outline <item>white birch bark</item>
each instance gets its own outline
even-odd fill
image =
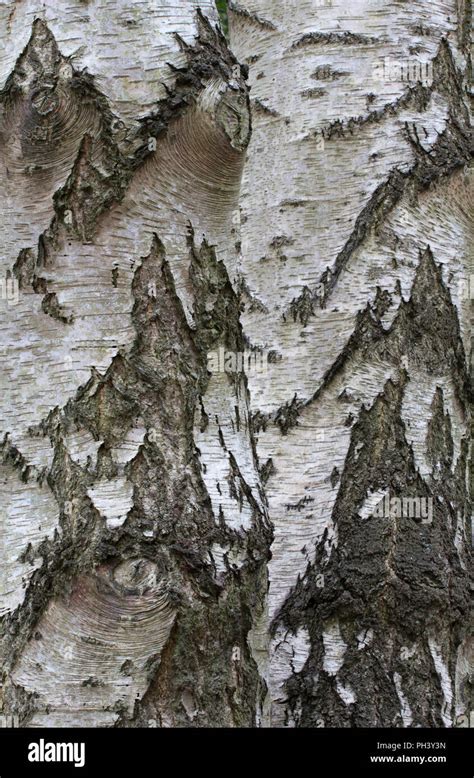
[[[271,722],[272,726],[450,726],[471,708],[469,676],[472,656],[468,618],[471,533],[468,486],[471,393],[467,358],[471,338],[468,281],[473,252],[473,188],[470,125],[470,3],[443,0],[404,3],[381,0],[244,0],[230,5],[231,44],[239,60],[249,65],[253,128],[240,199],[242,287],[245,303],[242,321],[249,342],[268,357],[269,374],[254,372],[249,377],[258,453],[275,531],[271,562],[269,599]],[[376,517],[376,507],[386,495],[432,506],[432,522],[410,515]]]
[[[468,278],[472,247],[472,191],[468,80],[470,4],[461,2],[410,3],[247,0],[230,14],[237,56],[251,67],[253,132],[238,209],[239,187],[250,124],[243,70],[205,17],[216,20],[213,3],[182,0],[137,3],[24,0],[0,5],[1,75],[0,157],[2,188],[0,424],[3,456],[0,468],[2,712],[19,716],[22,725],[191,726],[449,726],[470,707],[468,618],[470,525],[467,482],[471,394],[466,356],[470,347]],[[207,354],[223,348],[238,354],[247,346],[269,358],[269,373],[250,372],[252,422],[245,379],[239,371],[208,371]],[[432,501],[432,522],[421,516],[376,516],[385,496]],[[267,614],[267,560],[271,535],[260,478],[265,481],[274,529]],[[270,687],[270,718],[266,711],[264,674]],[[259,472],[252,430],[258,433]]]
[[[163,0],[148,2],[25,0],[0,5],[1,145],[1,299],[0,484],[2,668],[0,710],[20,718],[20,726],[255,726],[264,690],[258,668],[260,657],[251,631],[263,610],[270,531],[250,431],[247,389],[243,374],[207,373],[207,351],[220,348],[243,349],[237,297],[231,283],[236,263],[234,215],[249,126],[247,91],[241,70],[215,26],[218,17],[211,0]]]

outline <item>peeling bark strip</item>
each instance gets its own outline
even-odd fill
[[[232,223],[250,125],[245,76],[217,27],[214,3],[190,1],[101,8],[76,1],[49,7],[30,0],[20,6],[7,2],[0,11],[4,51],[0,63],[3,76],[0,155],[3,207],[1,272],[19,280],[18,304],[0,309],[2,377],[0,479],[2,714],[18,716],[21,726],[257,726],[265,695],[265,643],[260,628],[265,606],[271,534],[251,430],[247,385],[244,374],[208,374],[207,352],[223,347],[240,353],[246,345],[239,321],[240,301],[234,289],[237,235]]]
[[[248,152],[241,193],[241,271],[245,290],[243,320],[245,335],[265,352],[279,355],[265,376],[249,375],[257,448],[275,534],[269,566],[270,692],[272,726],[451,726],[472,708],[472,630],[469,623],[469,586],[472,575],[469,475],[472,388],[467,359],[471,349],[472,306],[465,289],[472,267],[473,190],[469,52],[471,4],[444,0],[435,9],[423,2],[387,4],[300,3],[297,7],[277,0],[250,0],[230,16],[231,44],[238,57],[249,65],[253,113],[253,133]],[[434,76],[422,83],[408,80],[416,63]],[[253,16],[268,19],[273,28],[258,32]],[[431,511],[409,511],[409,507],[431,505]],[[398,77],[380,66],[390,60]]]

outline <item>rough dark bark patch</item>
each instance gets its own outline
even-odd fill
[[[459,513],[469,535],[470,504],[465,477],[468,458],[468,442],[465,438],[456,468],[452,471],[453,446],[450,417],[443,410],[443,391],[438,387],[434,395],[426,443],[427,455],[433,471],[427,480],[418,473],[401,414],[402,400],[411,374],[400,367],[403,355],[409,355],[410,365],[442,377],[447,371],[456,386],[460,405],[467,411],[472,399],[456,311],[429,249],[422,255],[409,302],[402,304],[390,330],[384,332],[370,308],[361,314],[354,335],[343,357],[323,384],[328,387],[347,359],[389,358],[401,368],[397,382],[388,381],[370,409],[363,409],[352,427],[350,447],[338,486],[338,494],[332,516],[338,533],[338,545],[327,552],[327,533],[318,544],[315,559],[287,599],[273,624],[295,634],[302,626],[308,630],[311,648],[303,670],[292,675],[286,685],[287,705],[299,726],[401,726],[400,704],[393,678],[398,673],[412,712],[414,726],[444,726],[436,711],[443,709],[441,689],[427,642],[429,636],[449,635],[449,669],[452,674],[459,647],[469,634],[469,607],[470,595],[468,551],[461,560],[454,542]],[[428,525],[408,516],[361,519],[359,512],[368,494],[381,490],[400,498],[420,497],[433,500],[433,523]],[[347,648],[338,678],[323,670],[324,649],[322,634],[336,620]],[[355,704],[344,704],[337,689],[337,682],[351,689],[356,698]],[[371,645],[360,650],[358,634],[374,630]],[[418,646],[412,662],[402,655],[415,642]],[[428,295],[433,307],[425,306]]]
[[[145,666],[147,692],[134,710],[119,700],[104,710],[119,715],[116,726],[134,726],[151,718],[157,725],[194,726],[255,726],[266,688],[253,655],[249,633],[263,610],[267,587],[266,566],[272,534],[261,489],[258,502],[230,449],[224,451],[229,463],[229,489],[238,514],[244,501],[251,509],[251,526],[233,530],[223,513],[215,516],[203,476],[205,468],[194,438],[196,408],[202,407],[201,426],[207,427],[203,402],[208,388],[207,353],[218,346],[241,352],[245,344],[239,321],[240,303],[223,264],[205,240],[197,247],[191,229],[188,238],[190,267],[188,285],[194,299],[193,324],[188,323],[164,249],[157,235],[134,275],[132,320],[137,334],[133,346],[118,353],[104,373],[93,368],[90,379],[65,406],[55,408],[29,434],[49,439],[55,455],[49,472],[33,469],[6,436],[2,444],[3,459],[25,481],[47,482],[59,508],[59,532],[36,548],[27,547],[21,561],[33,564],[40,554],[43,563],[32,575],[21,606],[2,619],[2,683],[7,680],[3,704],[26,725],[38,711],[50,714],[41,695],[30,694],[10,677],[36,657],[47,664],[64,661],[52,618],[73,618],[76,607],[86,623],[95,602],[98,617],[92,635],[71,630],[70,642],[80,659],[74,684],[93,710],[99,688],[110,694],[110,680],[101,680],[99,654],[110,657],[133,637],[134,620],[151,618],[149,642],[160,633],[160,621],[174,624],[161,653],[149,655]],[[117,120],[91,75],[77,71],[62,55],[48,26],[38,19],[0,98],[5,109],[2,137],[5,147],[18,127],[23,131],[23,156],[30,163],[25,174],[39,186],[58,166],[65,165],[65,183],[54,194],[54,215],[48,228],[38,238],[37,248],[23,247],[13,269],[22,289],[43,295],[42,312],[68,325],[71,321],[48,286],[47,275],[59,252],[72,243],[93,243],[101,217],[122,200],[135,172],[152,152],[161,153],[160,141],[170,126],[196,105],[207,85],[219,79],[223,86],[207,120],[233,159],[243,152],[249,140],[250,128],[246,73],[228,49],[225,39],[198,11],[197,37],[191,46],[177,36],[187,65],[174,69],[174,84],[150,114],[126,125]],[[138,424],[148,432],[123,471],[133,493],[133,505],[121,527],[109,527],[90,495],[97,483],[113,482],[121,472],[113,451]],[[80,432],[100,443],[96,460],[79,464],[70,455],[65,439]],[[248,404],[245,375],[228,375],[229,394]],[[122,663],[120,673],[133,685],[139,670],[132,656]],[[257,469],[254,440],[245,418],[246,444]],[[117,285],[119,272],[113,267],[111,282]],[[214,559],[215,548],[222,549],[222,559]],[[236,411],[236,425],[243,423]]]

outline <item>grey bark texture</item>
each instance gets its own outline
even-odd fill
[[[150,3],[23,0],[0,5],[0,193],[2,249],[0,253],[0,638],[1,662],[0,711],[24,726],[205,727],[455,726],[472,708],[472,635],[470,626],[472,382],[470,372],[473,260],[470,2],[405,3],[254,0],[229,4],[230,45],[221,32],[212,0],[166,0]],[[209,354],[252,354],[266,370],[211,367]],[[414,515],[406,507],[431,507]]]
[[[249,340],[267,355],[268,374],[251,373],[249,381],[257,444],[275,535],[269,567],[269,682],[272,725],[305,727],[454,726],[472,710],[472,628],[470,624],[471,512],[468,486],[472,396],[468,359],[471,349],[471,305],[467,282],[472,266],[471,3],[422,3],[248,0],[230,4],[231,45],[238,58],[249,67],[253,128],[241,190],[241,269],[244,295],[243,326]],[[409,507],[432,506],[428,517]]]

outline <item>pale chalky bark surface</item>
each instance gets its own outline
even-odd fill
[[[269,372],[249,375],[258,453],[275,531],[270,570],[268,627],[271,633],[269,678],[272,726],[450,726],[472,708],[469,677],[472,661],[469,620],[471,524],[468,488],[471,394],[468,361],[471,335],[470,303],[466,288],[473,256],[473,197],[470,74],[471,3],[452,0],[413,2],[314,0],[248,0],[230,5],[231,44],[238,58],[250,68],[253,133],[248,153],[240,201],[242,287],[245,303],[242,321],[248,340],[268,357]],[[432,501],[432,522],[408,515],[376,517],[375,508],[383,497]]]
[[[234,214],[237,203],[244,153],[249,137],[249,108],[244,75],[217,28],[214,2],[185,0],[150,2],[45,2],[27,0],[0,5],[0,78],[1,278],[19,282],[18,300],[1,299],[0,479],[2,714],[18,716],[21,726],[256,726],[265,690],[260,671],[262,651],[255,628],[263,614],[271,533],[250,430],[248,396],[244,375],[207,372],[207,352],[220,347],[243,349],[238,299],[232,283],[236,262]]]
[[[471,342],[470,276],[473,256],[470,3],[303,0],[247,0],[230,8],[231,50],[216,28],[217,14],[211,0],[23,2],[0,5],[0,198],[1,202],[0,583],[1,711],[28,727],[59,726],[450,726],[472,707],[469,601],[471,529],[468,485],[472,394],[468,364]],[[208,354],[221,350],[262,354],[268,372],[209,371]],[[430,504],[429,516],[376,514],[385,497]]]

